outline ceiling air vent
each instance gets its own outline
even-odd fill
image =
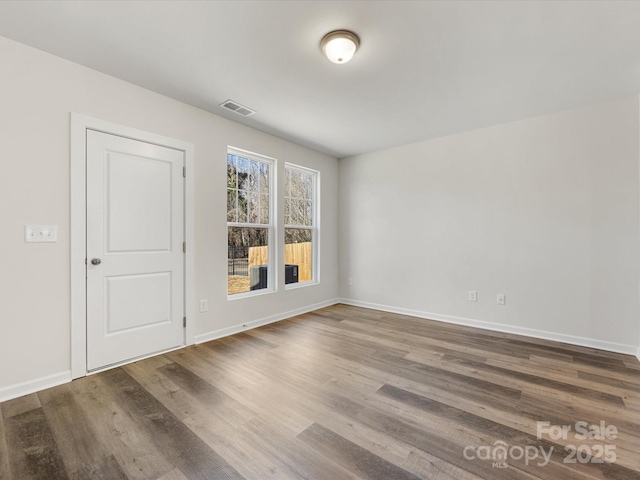
[[[219,105],[220,106],[242,116],[247,117],[253,115],[255,111],[236,102],[232,100],[228,100]]]

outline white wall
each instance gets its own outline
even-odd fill
[[[193,143],[195,147],[196,299],[209,299],[209,313],[196,315],[196,335],[204,336],[215,331],[228,331],[235,326],[333,300],[338,296],[337,278],[337,160],[78,65],[0,37],[0,141],[2,158],[0,162],[0,212],[2,239],[0,245],[0,395],[24,390],[44,377],[63,378],[70,368],[70,275],[69,230],[70,189],[69,124],[71,111]],[[286,161],[320,170],[322,182],[321,284],[237,301],[227,301],[226,285],[226,150],[228,144],[276,158],[281,169]],[[58,244],[24,244],[22,227],[26,224],[59,225]]]
[[[640,337],[639,335],[638,341],[638,347],[636,351],[636,356],[640,361]],[[638,112],[639,122],[639,126],[640,124],[640,97],[638,97],[639,107]],[[639,150],[640,148],[640,131],[639,134],[639,139],[638,137],[639,145]],[[639,285],[639,299],[640,297],[640,283]],[[638,319],[639,325],[640,323],[640,317],[639,315]],[[640,335],[640,327],[639,329],[639,333]]]
[[[407,309],[418,315],[465,323],[490,322],[489,327],[561,339],[634,353],[638,344],[640,311],[638,294],[639,272],[639,150],[638,97],[634,97],[340,160],[340,239],[341,295],[357,303],[381,305],[393,309]],[[496,294],[506,293],[506,306],[496,306]],[[468,302],[468,290],[478,291],[478,303]],[[352,287],[345,281],[352,276]]]

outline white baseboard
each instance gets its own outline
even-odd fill
[[[400,314],[472,327],[504,333],[508,333],[554,341],[619,353],[636,355],[640,361],[640,348],[636,345],[622,344],[583,337],[569,335],[541,330],[533,329],[478,320],[441,314],[419,311],[343,298],[341,298],[339,303]]]
[[[198,344],[228,336],[262,326],[280,321],[292,317],[340,303],[339,299],[334,299],[322,302],[281,313],[241,324],[221,329],[195,336],[195,343]]]
[[[16,398],[39,391],[66,383],[71,381],[71,371],[66,371],[60,373],[10,386],[0,389],[0,402],[2,402]]]

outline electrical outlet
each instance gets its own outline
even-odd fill
[[[497,297],[497,304],[500,305],[505,305],[506,303],[506,299],[505,294],[498,294]]]
[[[469,291],[468,294],[468,300],[471,302],[476,302],[477,300],[477,292],[475,291]]]
[[[348,285],[351,286],[353,285],[353,281],[351,277],[349,277],[348,280]]]
[[[203,313],[208,311],[208,300],[200,300],[200,312]]]

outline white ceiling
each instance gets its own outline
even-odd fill
[[[0,1],[0,34],[245,124],[340,158],[616,98],[640,93],[640,2],[518,1],[485,2],[481,1],[127,1],[6,1]],[[334,29],[351,29],[361,37],[361,47],[350,64],[332,65],[319,50],[321,36]],[[222,109],[217,105],[230,98],[259,112],[245,119]]]

